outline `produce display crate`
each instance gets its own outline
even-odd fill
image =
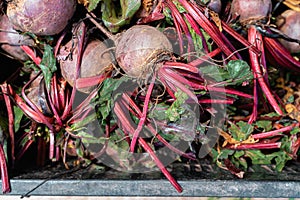
[[[183,193],[178,193],[159,171],[142,174],[132,174],[113,170],[81,169],[77,171],[69,172],[62,167],[64,166],[49,167],[33,171],[21,172],[24,174],[19,174],[12,178],[11,183],[12,191],[7,195],[17,195],[22,197],[37,196],[111,196],[151,196],[162,197],[167,196],[180,197],[233,197],[278,198],[300,198],[299,164],[293,163],[280,173],[271,171],[267,166],[261,168],[256,172],[249,172],[245,174],[245,178],[241,179],[235,177],[226,171],[219,169],[216,166],[203,164],[205,165],[194,165],[192,166],[180,164],[172,164],[169,168],[174,176],[176,177],[183,188]]]
[[[0,1],[0,63],[8,69],[0,73],[0,169],[3,186],[2,190],[5,195],[24,198],[32,196],[141,197],[183,197],[300,198],[300,78],[294,73],[300,73],[300,49],[293,50],[291,42],[300,44],[300,39],[283,30],[290,26],[299,31],[300,25],[286,25],[293,21],[290,16],[299,19],[300,0],[277,1],[253,1],[161,0],[62,0],[67,4],[47,1],[30,3],[41,7],[30,13],[28,5],[20,0]],[[263,6],[262,13],[250,13],[261,10],[254,6]],[[20,37],[11,41],[9,34]],[[17,48],[18,52],[11,52],[9,48]],[[240,11],[242,7],[251,9],[246,11]]]

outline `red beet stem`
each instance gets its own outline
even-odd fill
[[[202,56],[201,57],[194,60],[188,63],[189,65],[194,66],[195,66],[195,67],[200,65],[206,61],[219,54],[220,52],[221,54],[221,50],[220,48],[216,48],[216,49]],[[200,70],[201,72],[201,67]]]
[[[253,45],[238,33],[229,26],[226,22],[222,21],[221,20],[222,27],[224,30],[225,31],[228,33],[239,42],[246,47],[248,47],[252,50],[251,51],[257,54],[258,54],[262,53],[257,49],[257,47]]]
[[[157,165],[162,172],[170,182],[176,189],[178,192],[182,192],[182,188],[178,183],[172,176],[165,167],[156,155],[152,149],[143,138],[139,137],[138,140],[139,144],[146,150]],[[114,110],[117,115],[119,118],[120,119],[118,123],[119,123],[122,125],[124,132],[131,133],[135,132],[134,131],[134,129],[122,110],[122,108],[119,102],[116,102],[115,105]]]
[[[138,140],[142,147],[149,153],[151,157],[157,165],[162,172],[174,187],[180,194],[183,190],[179,183],[178,183],[170,173],[159,159],[155,154],[153,150],[152,149],[143,138],[139,138]]]
[[[156,77],[156,73],[154,73],[148,89],[146,95],[144,102],[142,114],[140,117],[138,125],[135,131],[134,131],[130,147],[130,151],[133,152],[134,152],[135,147],[137,140],[138,137],[141,130],[142,130],[143,126],[145,123],[147,116],[148,109],[151,95],[153,90]]]
[[[24,49],[23,50],[33,61],[36,65],[40,65],[40,64],[42,60],[40,57],[36,56],[35,52],[28,46],[23,45],[19,46],[22,48],[20,49]]]
[[[206,41],[204,36],[202,32],[195,21],[189,14],[185,13],[184,14],[185,18],[187,19],[189,23],[192,28],[196,33],[197,34],[201,37],[202,45],[204,52],[207,53],[209,52],[209,49]]]
[[[185,0],[179,0],[179,1],[187,11],[195,20],[198,24],[198,25],[204,29],[204,31],[208,33],[212,39],[213,40],[214,40],[217,45],[227,56],[231,56],[232,59],[239,59],[234,55],[232,55],[233,52],[224,41],[224,38],[222,37],[220,32],[216,26],[211,22],[208,19],[203,13],[200,8],[195,6],[196,5]],[[226,42],[228,42],[227,39]]]
[[[260,68],[263,63],[260,62],[257,54],[249,50],[251,65],[253,72],[257,78],[259,84],[266,97],[273,108],[279,115],[283,115],[283,112],[271,92],[270,89],[265,81],[262,70]],[[260,33],[258,32],[254,26],[250,26],[248,30],[248,39],[250,43],[257,45],[257,40],[262,41],[262,37]]]
[[[226,148],[231,149],[238,150],[242,150],[259,149],[277,149],[281,147],[281,142],[276,142],[274,143],[263,143],[249,144],[245,144],[235,145],[233,144],[226,147]]]
[[[248,121],[249,124],[252,124],[255,120],[256,122],[258,111],[258,87],[256,74],[254,72],[253,88],[253,103],[252,112],[250,117]]]
[[[36,77],[40,75],[40,73],[38,73],[35,77],[26,83],[22,89],[21,93],[22,95],[22,96],[26,102],[32,109],[39,118],[49,129],[54,130],[54,128],[52,124],[50,122],[49,118],[46,117],[40,110],[27,96],[25,90],[32,82]],[[26,113],[28,109],[26,109],[25,112]]]
[[[272,38],[264,37],[264,41],[268,50],[272,56],[272,60],[273,58],[280,66],[290,68],[288,69],[294,70],[298,72],[300,72],[300,61],[298,61],[295,59],[293,57],[286,48],[282,46],[279,42]]]
[[[2,188],[2,192],[5,193],[9,193],[11,190],[9,180],[7,168],[7,165],[5,156],[5,152],[4,152],[2,144],[0,144],[0,168],[1,172]]]
[[[275,136],[282,135],[283,132],[290,131],[296,126],[300,124],[293,124],[276,130],[260,133],[254,134],[251,136],[255,139],[261,139]]]
[[[30,139],[29,138],[26,142],[18,152],[16,156],[16,160],[19,160],[25,153],[33,143],[34,141]]]
[[[188,40],[188,52],[192,52],[193,50],[193,41],[189,30],[187,25],[185,21],[178,10],[173,2],[169,0],[166,0],[165,3],[170,10],[171,10],[171,14],[174,20],[174,23],[179,37],[180,49],[180,53],[183,54],[183,40],[181,32],[181,28],[182,28]]]
[[[53,131],[49,130],[49,158],[51,161],[54,157],[55,147],[55,135]]]
[[[8,120],[9,124],[8,125],[9,129],[9,133],[10,143],[11,153],[12,165],[14,165],[15,157],[15,139],[14,122],[14,116],[13,107],[11,103],[11,101],[8,95],[8,88],[7,83],[3,83],[5,84],[1,84],[0,86],[4,95],[4,100],[6,105],[8,116]]]
[[[77,38],[78,36],[78,51],[76,63],[76,74],[74,80],[74,84],[73,86],[69,104],[67,108],[64,112],[61,118],[64,120],[67,118],[71,111],[75,98],[76,92],[76,88],[77,86],[76,81],[78,78],[80,74],[80,70],[82,58],[84,50],[86,33],[87,30],[85,24],[83,23],[81,23],[79,28]]]
[[[178,154],[189,159],[195,160],[193,159],[196,159],[190,156],[184,152],[180,150],[173,146],[157,133],[156,129],[149,123],[147,123],[147,127],[153,135],[159,139],[166,147]],[[132,110],[131,108],[131,113],[135,115],[136,117],[140,118],[142,115],[142,113],[140,109],[139,108],[127,94],[123,94],[123,96],[124,100],[129,104],[125,104],[128,105],[127,109],[130,109],[131,106],[134,109]],[[130,108],[129,106],[130,104]]]
[[[207,104],[233,104],[234,102],[234,100],[230,99],[224,99],[226,100],[222,99],[201,99],[197,102]]]
[[[194,66],[194,65],[182,63],[180,62],[172,62],[168,61],[164,63],[164,66],[169,66],[169,67],[178,69],[185,70],[192,73],[199,73],[199,69]]]

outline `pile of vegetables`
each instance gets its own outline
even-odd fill
[[[10,60],[12,65],[20,66],[17,72],[5,74],[0,86],[0,99],[6,106],[0,109],[0,162],[3,193],[10,192],[8,169],[16,166],[35,148],[36,166],[43,166],[48,162],[62,162],[67,169],[74,167],[68,160],[76,160],[79,166],[102,165],[128,172],[145,172],[159,169],[179,193],[184,190],[166,167],[173,162],[192,162],[202,159],[208,159],[241,179],[252,165],[267,165],[280,173],[290,161],[298,162],[300,142],[300,105],[299,101],[300,83],[297,75],[300,71],[300,33],[296,31],[300,25],[300,3],[292,0],[279,1],[263,0],[196,0],[134,0],[114,2],[107,0],[33,0],[1,1],[0,35],[1,57]],[[6,64],[3,69],[12,67]]]

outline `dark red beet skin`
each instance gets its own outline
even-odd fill
[[[89,42],[84,51],[81,64],[79,78],[83,78],[96,76],[101,74],[105,72],[109,68],[110,68],[112,63],[112,59],[108,50],[105,44],[98,40],[93,40]],[[72,87],[76,76],[76,67],[78,54],[78,50],[76,47],[72,54],[73,59],[68,59],[60,61],[61,72],[63,76]],[[74,42],[76,44],[73,46],[77,47],[77,41],[69,41],[65,46],[61,47],[60,53],[65,55],[69,54]],[[81,88],[77,88],[80,92],[89,93],[97,86],[93,86]]]
[[[136,78],[147,79],[155,69],[157,62],[156,62],[161,56],[171,54],[172,52],[172,45],[166,36],[156,28],[146,25],[135,25],[126,31],[122,34],[120,40],[117,41],[116,50],[116,57],[117,61],[120,66],[128,76]]]
[[[231,6],[231,11],[230,11],[232,16],[239,16],[239,21],[243,22],[253,20],[259,20],[264,18],[268,16],[270,13],[272,9],[272,1],[270,0],[233,0]]]
[[[292,10],[287,10],[281,14],[278,18],[277,21],[277,25],[279,26],[279,30],[291,38],[295,39],[300,40],[300,12],[299,12]],[[300,53],[300,44],[299,44],[295,42],[290,42],[283,39],[280,39],[280,41],[284,47],[285,47],[292,53]]]
[[[12,25],[9,21],[6,15],[0,15],[0,30],[1,28],[0,34],[0,38],[1,48],[11,56],[16,59],[19,60],[24,61],[28,59],[28,57],[26,53],[20,48],[20,45],[25,45],[30,46],[34,44],[33,40],[28,36],[22,35],[13,29]]]
[[[8,3],[7,10],[7,15],[9,19],[14,26],[15,29],[25,32],[29,32],[33,33],[37,35],[53,35],[57,34],[63,30],[66,26],[73,15],[75,11],[76,7],[76,0],[13,0]]]

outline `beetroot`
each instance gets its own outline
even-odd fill
[[[253,20],[259,20],[263,19],[269,15],[272,9],[272,4],[271,0],[233,0],[231,6],[231,11],[230,11],[232,16],[239,16],[239,21],[243,22]]]
[[[149,75],[151,75],[154,70],[155,72],[156,63],[160,61],[162,57],[167,58],[172,51],[172,46],[170,42],[165,35],[155,28],[150,26],[144,25],[137,25],[132,27],[122,34],[120,40],[118,40],[116,47],[116,58],[119,65],[125,72],[129,76],[136,78],[147,79]]]
[[[211,0],[207,5],[207,7],[217,13],[220,13],[222,8],[222,4],[221,0]]]
[[[0,15],[0,30],[1,28],[0,34],[0,38],[1,48],[14,58],[18,60],[24,61],[28,59],[28,57],[26,53],[20,48],[20,45],[25,45],[30,46],[34,44],[33,40],[28,36],[22,35],[17,32],[13,29],[11,24],[8,19],[6,15]]]
[[[108,50],[105,44],[98,40],[92,40],[87,46],[84,51],[81,64],[81,69],[79,78],[89,77],[93,77],[101,74],[105,72],[109,68],[110,68],[112,63],[112,59]],[[60,62],[61,71],[62,75],[67,81],[73,87],[76,74],[76,70],[77,56],[78,52],[76,47],[72,53],[72,59],[68,59],[62,60]],[[67,55],[71,53],[72,45],[73,41],[69,41],[66,45],[61,48],[60,54]],[[95,84],[94,86],[85,87],[81,88],[77,88],[80,92],[89,93],[95,88]],[[77,46],[75,43],[75,47]]]
[[[299,12],[292,10],[287,10],[281,14],[277,19],[277,25],[279,26],[279,30],[291,38],[295,39],[300,40],[300,31],[299,33],[300,27],[300,12]],[[284,47],[288,49],[291,53],[299,53],[300,51],[300,47],[299,43],[294,42],[290,42],[283,39],[278,40],[281,42]]]
[[[15,0],[9,2],[7,6],[7,14],[9,19],[14,26],[15,29],[25,32],[29,32],[33,33],[37,35],[53,35],[57,34],[63,30],[66,26],[73,15],[75,11],[76,7],[76,0]]]

